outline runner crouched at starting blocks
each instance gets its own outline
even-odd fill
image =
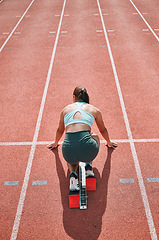
[[[58,146],[58,143],[62,136],[65,130],[65,138],[62,147],[63,158],[67,161],[70,174],[70,191],[79,191],[79,184],[78,179],[77,170],[80,161],[86,163],[85,168],[86,177],[95,177],[92,168],[92,162],[96,157],[99,151],[100,142],[99,137],[95,134],[91,133],[91,128],[94,121],[95,121],[100,132],[104,138],[107,142],[107,146],[114,148],[118,145],[110,140],[108,132],[104,124],[100,110],[95,107],[89,103],[89,96],[86,89],[82,87],[75,87],[73,94],[73,103],[65,107],[62,111],[60,117],[59,125],[56,134],[55,141],[47,147],[52,150]]]

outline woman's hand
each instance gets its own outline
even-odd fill
[[[111,142],[107,143],[107,146],[114,149],[115,148],[118,146],[117,143],[110,141]]]
[[[52,150],[58,147],[59,146],[58,143],[54,142],[50,144],[46,147],[51,150]]]

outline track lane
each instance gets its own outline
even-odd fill
[[[133,137],[136,137],[135,133],[137,132],[140,134],[140,138],[145,134],[148,128],[149,135],[158,135],[155,129],[153,128],[154,124],[159,124],[155,121],[157,120],[158,108],[157,104],[158,94],[156,90],[157,78],[158,73],[157,64],[157,58],[156,51],[152,50],[152,46],[151,44],[154,40],[154,36],[148,36],[147,38],[145,33],[144,37],[141,33],[135,36],[135,31],[142,27],[143,23],[142,21],[137,23],[131,21],[128,26],[130,27],[129,35],[127,31],[123,30],[123,26],[126,26],[126,19],[130,22],[130,9],[124,5],[120,4],[120,8],[121,12],[116,12],[116,16],[118,16],[118,22],[114,16],[113,20],[114,20],[112,24],[116,25],[115,31],[118,30],[118,37],[120,32],[120,36],[117,42],[118,42],[119,48],[113,49],[113,55],[116,60],[115,61],[121,86],[123,91],[124,101],[125,101],[129,119],[133,132]],[[155,227],[151,224],[152,228],[150,227],[152,235],[151,234],[152,239],[157,239],[157,236],[154,230]],[[143,78],[143,87],[141,91],[135,84],[141,84]],[[138,111],[138,115],[136,113],[134,118],[134,111],[136,107],[140,108],[140,111]],[[136,79],[137,75],[141,70],[143,75]],[[140,61],[137,62],[138,66],[135,67],[135,62],[139,57]],[[154,213],[155,204],[149,206],[152,208]],[[133,52],[126,52],[131,49],[134,44]],[[150,82],[147,78],[151,75],[151,85]],[[146,94],[150,94],[150,99],[148,96],[146,102]],[[133,102],[130,109],[131,98],[133,98]],[[128,61],[132,58],[133,60],[130,65]],[[135,82],[132,78],[132,81],[130,80],[135,74]],[[139,115],[140,116],[138,121],[134,120]],[[133,30],[132,25],[133,24],[137,24]],[[147,111],[146,115],[141,113],[146,110]],[[140,127],[135,131],[138,123]],[[133,67],[130,75],[130,66]],[[130,33],[133,33],[131,39],[130,37]],[[125,52],[124,58],[122,53],[124,53],[123,49]],[[141,58],[141,54],[146,55]],[[126,82],[127,82],[127,87],[125,92]],[[155,226],[158,226],[157,222],[155,222]],[[126,67],[123,62],[125,59]],[[146,52],[143,50],[146,46]],[[151,119],[151,124],[149,123],[149,119]],[[113,40],[117,40],[114,36]],[[135,54],[137,56],[133,59],[133,58]],[[154,214],[154,215],[156,221],[156,214]],[[119,15],[122,11],[122,16]],[[131,93],[128,96],[128,91]],[[130,100],[127,103],[127,98]],[[144,125],[145,127],[144,132],[143,129]],[[143,173],[144,169],[141,168]],[[142,45],[144,42],[144,48]],[[148,64],[149,68],[146,68]],[[150,197],[148,194],[148,200]],[[153,73],[153,79],[152,76],[152,71]],[[123,40],[121,44],[121,39]],[[140,38],[142,42],[141,45]],[[150,86],[145,86],[148,84]],[[151,117],[153,113],[153,118]],[[145,206],[146,210],[148,208]],[[129,59],[126,57],[129,56]],[[126,81],[127,78],[129,81]],[[148,111],[149,115],[147,116]],[[137,47],[137,49],[134,48]]]
[[[38,114],[38,118],[36,124],[36,126],[33,138],[33,144],[32,144],[29,156],[26,170],[22,188],[19,200],[16,214],[13,227],[11,238],[13,240],[17,238],[20,222],[21,217],[23,209],[23,207],[25,199],[31,171],[32,164],[34,157],[36,147],[36,143],[37,141],[41,123],[46,98],[47,94],[48,86],[49,86],[50,78],[52,71],[53,64],[57,46],[60,30],[65,8],[66,0],[65,0],[62,7],[59,24],[58,23],[58,28],[56,36],[55,42],[52,53],[50,63],[46,80],[44,89],[40,106],[40,109]]]
[[[143,203],[144,205],[146,215],[151,236],[152,239],[157,239],[157,236],[155,227],[148,199],[144,183],[140,166],[139,161],[136,150],[135,146],[132,140],[133,139],[131,130],[125,105],[119,80],[115,65],[114,59],[112,53],[109,41],[104,22],[100,5],[98,0],[97,1],[100,13],[101,19],[103,25],[103,29],[104,31],[107,44],[112,65],[114,75],[116,84],[117,85],[118,93],[121,105],[125,123],[128,135],[128,137],[130,140],[130,145],[133,158],[136,172],[140,189],[141,194]]]

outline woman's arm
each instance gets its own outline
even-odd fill
[[[47,146],[48,148],[52,150],[52,149],[57,147],[58,145],[58,143],[61,138],[63,134],[65,129],[64,124],[64,119],[63,110],[60,115],[60,118],[59,125],[56,131],[55,141]]]
[[[102,115],[100,111],[101,110],[97,110],[96,118],[95,118],[97,126],[100,132],[104,138],[107,142],[107,144],[109,147],[113,147],[113,148],[117,147],[117,144],[113,142],[110,140],[108,132],[103,121]]]

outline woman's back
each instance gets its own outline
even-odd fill
[[[84,102],[76,102],[67,106],[63,109],[63,115],[65,123],[66,131],[67,132],[71,132],[87,130],[91,130],[91,126],[93,123],[97,113],[97,109],[93,106]]]

